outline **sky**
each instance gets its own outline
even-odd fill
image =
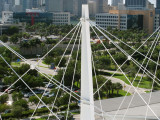
[[[156,0],[149,0],[151,3],[156,4]],[[111,4],[111,0],[107,0],[109,1],[109,4]],[[124,1],[125,1],[126,0],[124,0]]]

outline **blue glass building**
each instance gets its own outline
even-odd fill
[[[147,0],[125,0],[125,6],[129,9],[133,9],[134,11],[134,9],[138,10],[145,9],[147,4]]]
[[[20,13],[15,13],[13,14],[13,18],[20,22],[25,22],[31,24],[42,22],[49,24],[51,24],[53,21],[53,14],[51,13],[45,13],[47,12],[41,13],[33,13],[19,12]]]

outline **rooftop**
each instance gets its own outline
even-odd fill
[[[130,103],[131,99],[132,101],[127,113],[126,116],[144,118],[146,115],[147,107],[145,103],[142,99],[143,98],[146,102],[147,103],[149,102],[150,94],[151,93],[147,93],[145,94],[141,94],[142,98],[137,94],[134,95],[136,96],[126,96],[126,97],[123,103],[120,108],[119,107],[124,98],[124,97],[115,98],[111,99],[101,100],[102,104],[102,109],[108,114],[112,116],[114,116],[117,111],[119,108],[118,117],[119,116],[123,116],[125,113]],[[150,104],[149,104],[151,108],[154,112],[156,115],[160,117],[160,91],[156,92],[153,92],[152,95],[150,102]],[[148,111],[147,117],[152,119],[156,117],[155,116],[151,110],[149,108]],[[99,109],[100,107],[100,103],[99,101],[95,101],[95,107],[96,105]],[[97,111],[95,112],[99,113],[101,112]],[[132,97],[133,97],[133,101],[132,98]]]

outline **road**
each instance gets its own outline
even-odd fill
[[[57,72],[55,70],[51,69],[49,69],[49,66],[45,64],[43,64],[41,60],[39,63],[37,61],[37,59],[28,59],[27,62],[33,65],[35,65],[38,63],[38,65],[38,69],[43,73],[50,75],[57,75]],[[26,63],[24,62],[20,63],[22,64]]]

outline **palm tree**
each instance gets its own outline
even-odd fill
[[[119,90],[122,90],[123,88],[123,87],[120,83],[116,83],[115,86],[116,86],[117,94],[118,95],[119,94]]]
[[[31,48],[31,55],[33,55],[33,47],[37,46],[36,45],[36,42],[34,40],[30,40],[29,43],[29,44]]]
[[[114,91],[116,88],[116,84],[114,83],[112,83],[112,88],[111,86],[112,91],[112,95],[113,95]]]
[[[110,96],[110,91],[112,87],[112,83],[110,79],[106,84],[107,93],[107,97],[109,93]]]

